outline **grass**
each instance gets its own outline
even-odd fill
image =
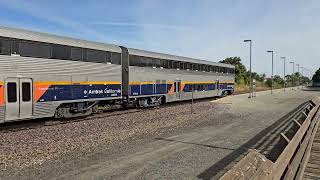
[[[238,94],[249,93],[250,91],[250,86],[248,85],[241,84],[237,84],[236,83],[235,90],[234,94]],[[262,91],[271,90],[271,87],[267,86],[263,83],[259,82],[257,82],[256,87],[256,92]],[[273,89],[279,89],[283,88],[283,85],[275,83]]]

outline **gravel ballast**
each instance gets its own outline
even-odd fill
[[[12,132],[0,133],[1,138],[0,141],[0,167],[1,171],[13,170],[18,171],[24,168],[37,165],[38,166],[48,160],[76,151],[90,151],[90,149],[100,144],[105,144],[111,146],[116,143],[125,143],[125,141],[134,139],[138,137],[151,135],[155,136],[159,135],[165,131],[173,131],[178,128],[192,126],[199,123],[208,118],[204,118],[207,114],[208,110],[215,108],[216,105],[208,102],[196,102],[193,107],[196,114],[191,115],[191,106],[188,102],[181,105],[175,104],[168,106],[155,109],[147,109],[136,112],[115,116],[105,117],[99,114],[97,118],[91,117],[86,120],[81,121],[42,127]],[[195,121],[192,119],[199,119],[199,121]]]

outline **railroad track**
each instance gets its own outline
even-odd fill
[[[99,113],[84,117],[70,118],[66,119],[64,118],[60,119],[48,118],[44,118],[26,121],[12,122],[0,125],[0,132],[5,133],[6,133],[24,130],[40,128],[46,126],[50,126],[62,124],[73,123],[77,122],[84,121],[96,120],[104,118],[116,116],[133,113],[137,113],[139,112],[158,109],[160,107],[153,107],[155,108],[139,109],[120,109],[111,111],[107,111]]]
[[[181,105],[190,104],[190,100],[187,101],[175,102],[164,104],[160,106],[144,108],[128,108],[126,109],[122,108],[113,110],[105,111],[98,113],[93,114],[89,116],[73,118],[64,118],[60,119],[48,118],[43,118],[31,120],[22,121],[10,122],[2,124],[0,124],[0,132],[5,133],[7,133],[24,130],[40,128],[46,126],[50,126],[62,124],[72,123],[76,122],[85,121],[96,120],[110,117],[114,117],[126,114],[137,113],[148,111],[156,110],[160,108],[164,108],[168,107]],[[218,97],[214,97],[212,98],[197,99],[193,101],[196,103],[199,102],[215,100]]]

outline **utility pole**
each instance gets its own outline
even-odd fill
[[[273,92],[273,57],[274,51],[270,50],[266,52],[273,54],[272,55],[272,69],[271,82],[272,82],[271,87],[271,95]]]
[[[284,60],[284,76],[283,81],[284,79],[283,88],[284,86],[284,91],[285,93],[286,85],[286,57],[282,57],[280,58]]]
[[[293,67],[292,65],[293,69],[292,76],[291,78],[292,82],[292,91],[294,88],[294,78],[293,80],[294,76],[294,66],[295,68],[293,60],[291,63],[290,61],[290,65],[292,62]]]
[[[303,89],[303,67],[299,67],[301,68],[301,83]]]
[[[249,42],[250,44],[250,71],[249,69],[250,73],[250,93],[248,98],[252,98],[253,96],[253,91],[252,76],[252,40],[244,40],[244,42]]]
[[[298,88],[299,90],[300,82],[300,69],[299,64],[296,64],[298,68]]]

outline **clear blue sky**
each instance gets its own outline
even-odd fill
[[[243,43],[243,39],[253,39],[253,70],[270,76],[271,70],[271,59],[266,50],[275,50],[275,73],[283,75],[283,63],[280,57],[285,55],[291,61],[302,64],[307,68],[314,71],[320,66],[320,0],[314,0],[219,0],[113,0],[98,1],[94,0],[88,1],[44,0],[40,1],[30,0],[21,1],[17,0],[0,0],[0,25],[15,27],[61,35],[90,40],[109,43],[113,43],[131,47],[216,61],[232,56],[239,56],[243,59],[243,63],[248,67],[248,45]],[[288,74],[292,72],[292,67],[287,63]]]

